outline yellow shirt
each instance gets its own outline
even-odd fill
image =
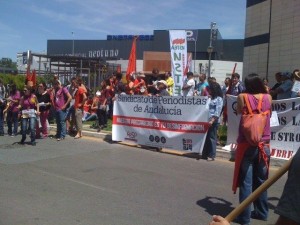
[[[173,93],[174,81],[172,77],[168,77],[168,79],[166,79],[167,85],[168,85],[168,89],[167,89],[171,97],[172,95],[173,97]]]

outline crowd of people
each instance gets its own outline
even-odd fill
[[[48,138],[48,119],[50,112],[54,111],[57,128],[55,137],[57,141],[63,140],[67,134],[75,133],[74,138],[78,139],[82,137],[82,121],[97,120],[98,132],[107,126],[107,120],[113,116],[113,103],[118,95],[169,96],[173,96],[174,81],[170,72],[160,75],[158,69],[153,69],[151,77],[147,78],[143,72],[129,74],[127,85],[122,82],[122,74],[117,73],[112,75],[109,79],[102,81],[99,90],[95,90],[95,96],[85,86],[80,78],[73,77],[69,85],[63,86],[57,77],[54,77],[51,88],[44,83],[38,83],[35,89],[29,82],[21,91],[17,89],[15,84],[10,84],[8,92],[0,79],[0,136],[4,136],[4,114],[6,114],[7,128],[7,134],[13,137],[18,134],[19,121],[21,121],[20,131],[21,135],[20,144],[24,144],[28,133],[30,136],[30,145],[36,145],[36,138]],[[226,78],[222,87],[217,83],[215,78],[211,77],[207,79],[205,74],[199,74],[199,82],[196,83],[193,72],[188,72],[182,87],[182,96],[206,96],[210,97],[209,106],[209,127],[204,146],[202,158],[208,160],[214,160],[216,156],[217,132],[219,124],[227,122],[226,95],[233,95],[238,96],[237,105],[237,112],[243,115],[248,114],[250,109],[246,107],[245,98],[250,102],[251,110],[256,111],[261,98],[262,112],[269,112],[266,117],[270,118],[272,109],[271,105],[272,101],[296,97],[300,97],[300,77],[299,70],[294,70],[293,73],[275,73],[277,83],[270,89],[267,79],[262,79],[256,74],[250,74],[245,77],[243,84],[238,73],[233,73],[231,78]],[[239,187],[239,197],[240,203],[245,199],[267,179],[270,159],[270,139],[271,131],[268,119],[260,142],[256,146],[250,145],[240,127],[236,156],[233,186],[234,193]],[[250,218],[267,220],[268,214],[267,192],[265,191],[254,203],[252,212],[250,206],[240,214],[236,221],[240,224],[250,224]],[[289,196],[289,192],[285,191],[278,210],[283,222],[278,224],[299,224],[299,214],[295,213],[289,214],[294,208],[290,209],[285,199],[294,202]],[[223,217],[214,217],[212,224],[227,224]],[[296,192],[299,198],[300,187],[295,191],[295,186],[287,184],[286,187]],[[294,203],[299,207],[299,201]],[[220,120],[223,114],[223,121]],[[290,222],[285,223],[285,219]]]

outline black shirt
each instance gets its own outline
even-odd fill
[[[51,103],[51,101],[49,93],[45,92],[47,93],[40,94],[38,93],[36,94],[38,101],[38,103],[44,102],[45,103]],[[49,105],[45,105],[47,106],[41,105],[39,107],[39,111],[42,112],[50,109],[51,108],[51,104]]]

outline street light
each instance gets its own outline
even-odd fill
[[[211,55],[213,51],[213,47],[210,45],[209,47],[208,45],[207,51],[209,56],[208,69],[208,79],[211,75]]]
[[[215,40],[216,40],[217,36],[217,29],[216,25],[217,26],[216,22],[211,22],[210,29],[210,40],[209,45],[207,49],[208,55],[209,55],[208,70],[208,79],[211,75],[211,56],[214,49],[213,50],[212,41]]]

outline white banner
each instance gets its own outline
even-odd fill
[[[278,116],[279,126],[271,127],[271,142],[270,140],[271,157],[283,159],[288,159],[292,157],[300,147],[300,113],[299,115],[300,107],[300,98],[291,98],[293,99],[276,100],[272,101],[272,110],[276,112]],[[227,134],[227,143],[235,143],[238,135],[238,131],[240,116],[236,114],[236,103],[237,96],[227,96],[228,123]]]
[[[114,103],[114,107],[112,133],[112,137],[113,141],[128,141],[147,146],[162,148],[166,148],[201,153],[208,128],[208,101],[207,97],[202,97],[198,96],[192,97],[165,97],[130,95],[119,95],[117,99]]]
[[[171,68],[172,76],[174,80],[174,91],[173,89],[174,96],[181,96],[181,89],[183,85],[185,77],[184,74],[187,62],[187,48],[186,31],[184,30],[170,30],[169,33],[170,41],[171,63]]]

